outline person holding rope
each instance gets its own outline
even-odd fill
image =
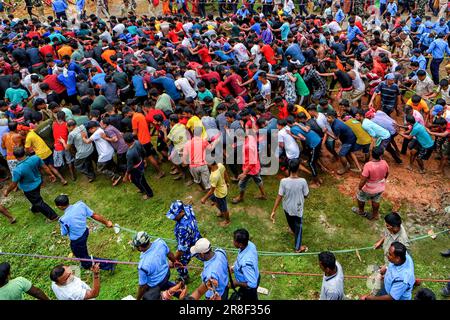
[[[70,240],[70,245],[73,255],[78,258],[85,259],[93,258],[88,254],[87,242],[89,234],[89,229],[87,226],[87,218],[91,218],[101,223],[111,229],[113,226],[112,222],[108,220],[88,207],[83,201],[79,201],[72,205],[70,205],[68,195],[62,194],[55,198],[55,204],[60,210],[64,211],[64,215],[59,218],[61,233],[62,236],[68,236]],[[101,262],[100,269],[104,270],[113,271],[115,270],[115,264]],[[84,269],[88,269],[92,267],[92,262],[88,261],[81,261],[81,265]]]
[[[169,281],[170,275],[170,267],[183,267],[182,263],[176,259],[175,255],[172,253],[164,240],[158,238],[153,242],[150,241],[150,237],[145,231],[140,231],[133,237],[132,244],[141,254],[138,268],[139,282],[139,286],[136,300],[154,300],[155,295],[159,294],[163,291],[167,290],[175,286],[175,283]],[[167,257],[172,263],[170,266],[168,262]]]

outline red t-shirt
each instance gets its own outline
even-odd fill
[[[215,89],[216,89],[217,93],[218,91],[222,97],[227,97],[225,96],[231,95],[231,93],[227,86],[225,85],[223,81],[219,82],[218,83]]]
[[[213,79],[217,79],[218,83],[221,80],[220,77],[219,73],[215,72],[216,71],[211,71],[211,72],[200,75],[200,78],[208,81],[209,82]]]
[[[212,59],[210,55],[209,54],[209,49],[205,47],[203,47],[198,51],[198,55],[199,55],[202,61],[207,63],[212,61]]]
[[[178,36],[174,30],[172,30],[168,33],[167,37],[173,42],[178,42],[179,40]]]
[[[283,100],[283,106],[278,106],[279,113],[278,118],[281,119],[286,119],[289,115],[289,113],[287,107],[287,101]]]
[[[373,195],[385,191],[385,179],[386,175],[389,171],[389,166],[385,160],[381,160],[379,161],[371,161],[366,163],[363,168],[362,176],[368,179],[365,185],[363,186],[362,191]]]
[[[47,54],[51,54],[54,58],[56,58],[56,54],[52,45],[45,45],[41,47],[39,51],[42,55],[44,57],[46,57]]]
[[[260,169],[260,163],[258,153],[257,142],[255,138],[255,137],[250,135],[245,138],[244,146],[243,151],[243,164],[242,168],[244,172],[244,170],[249,170],[248,173],[250,175],[256,175],[259,173]]]
[[[236,96],[239,95],[245,95],[247,91],[246,92],[246,88],[241,86],[239,83],[242,83],[242,79],[241,76],[235,73],[227,77],[227,78],[224,83],[225,84],[230,86]]]
[[[146,120],[148,124],[150,124],[154,125],[157,130],[159,130],[159,126],[156,126],[154,123],[154,116],[158,114],[162,116],[164,121],[166,118],[166,117],[163,111],[159,109],[150,109],[147,113],[145,117]]]
[[[27,35],[27,36],[29,39],[33,39],[33,37],[38,37],[36,38],[41,39],[41,36],[39,32],[34,31],[30,31]]]
[[[185,161],[189,160],[189,167],[197,167],[201,166],[206,165],[206,149],[209,144],[207,140],[200,137],[194,137],[184,145],[183,154]],[[186,158],[189,157],[189,159]]]
[[[276,64],[276,61],[274,57],[274,52],[273,48],[269,45],[265,44],[261,49],[260,47],[260,52],[262,53],[269,64],[274,65]]]
[[[68,135],[68,130],[66,122],[60,123],[56,122],[53,122],[53,126],[52,131],[53,129],[54,146],[54,150],[57,151],[61,151],[65,150],[64,146],[63,145],[58,139],[63,138],[67,143]]]
[[[43,82],[48,84],[50,89],[54,91],[55,93],[59,94],[63,93],[66,89],[66,87],[57,80],[57,75],[55,74],[51,74],[53,75],[48,75],[44,78]]]

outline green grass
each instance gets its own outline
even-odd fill
[[[279,181],[276,177],[263,177],[269,200],[261,201],[252,199],[258,192],[255,184],[250,184],[245,202],[235,206],[230,204],[232,224],[226,229],[219,227],[215,208],[200,204],[201,191],[195,185],[187,188],[182,183],[167,176],[160,181],[150,178],[155,172],[148,168],[147,175],[150,184],[155,192],[155,198],[143,202],[133,184],[122,184],[113,189],[103,176],[90,185],[84,176],[79,175],[78,181],[65,187],[57,184],[47,184],[43,189],[43,198],[53,207],[53,200],[59,193],[68,193],[72,203],[82,199],[94,210],[122,226],[136,230],[146,230],[149,234],[173,239],[173,222],[166,218],[165,214],[171,201],[192,195],[195,202],[194,207],[202,235],[210,239],[214,246],[232,247],[232,233],[235,229],[243,227],[249,230],[252,240],[260,250],[293,252],[293,237],[289,232],[283,212],[279,208],[275,225],[269,218]],[[352,200],[337,191],[338,181],[328,175],[322,188],[312,190],[305,204],[303,243],[308,246],[310,251],[315,251],[362,247],[371,245],[378,240],[383,228],[382,220],[374,223],[359,217],[351,212]],[[9,209],[18,219],[17,225],[9,225],[4,217],[0,217],[0,252],[36,253],[50,255],[70,256],[69,239],[61,237],[58,224],[46,224],[42,215],[35,215],[28,210],[29,204],[20,191],[10,196]],[[321,277],[307,277],[262,275],[261,286],[269,289],[269,295],[260,295],[261,299],[316,299],[321,285]],[[416,277],[445,279],[448,275],[448,261],[439,255],[439,251],[448,248],[448,235],[439,235],[436,240],[426,239],[413,243],[412,250],[416,271]],[[89,242],[90,253],[97,256],[127,261],[138,261],[139,253],[132,250],[129,244],[132,235],[124,231],[116,234],[111,230],[91,223],[91,227],[97,227],[90,233]],[[61,261],[2,256],[0,261],[9,261],[12,265],[12,277],[23,276],[29,278],[34,284],[44,290],[50,297],[55,298],[50,287],[49,271]],[[120,299],[130,294],[135,295],[137,288],[137,273],[136,266],[118,265],[115,274],[102,273],[100,299]],[[260,269],[274,271],[321,272],[317,264],[317,257],[313,255],[298,257],[260,257]],[[367,275],[367,265],[383,263],[382,251],[361,251],[361,262],[355,253],[337,255],[346,275]],[[364,279],[346,279],[345,284],[346,295],[354,299],[369,292]],[[194,281],[188,286],[191,292],[200,282],[200,270],[191,270],[191,277]],[[430,287],[436,294],[443,287],[443,283],[424,283],[422,287]],[[382,213],[390,210],[390,203],[382,201]],[[237,185],[232,185],[229,198],[238,194]],[[82,278],[91,284],[90,272],[82,272]],[[230,263],[234,262],[234,254],[229,254]],[[200,262],[194,259],[192,265],[201,266]],[[168,245],[175,251],[173,244]],[[418,234],[409,234],[412,238]],[[177,272],[172,272],[173,279]]]

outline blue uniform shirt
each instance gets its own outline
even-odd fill
[[[139,284],[141,286],[146,284],[150,287],[154,287],[163,281],[169,271],[169,266],[168,262],[167,255],[170,251],[167,245],[163,240],[158,238],[151,245],[147,251],[141,253],[139,264],[138,266]]]
[[[389,263],[387,271],[384,278],[384,284],[386,292],[395,300],[411,300],[413,286],[415,282],[414,269],[414,265],[412,259],[408,253],[406,255],[406,260],[403,264],[398,266],[393,264],[394,263]]]
[[[92,216],[94,212],[82,201],[79,201],[72,205],[71,205],[65,209],[64,214],[59,220],[61,229],[61,235],[64,236],[68,235],[70,240],[76,240],[80,238],[85,232],[87,227],[86,222],[87,218]]]
[[[18,183],[19,188],[25,192],[31,191],[37,188],[42,182],[41,174],[40,173],[39,168],[43,166],[44,162],[38,156],[35,155],[28,157],[23,160],[18,162],[16,167],[13,169],[12,178],[12,182]]]
[[[215,253],[213,258],[209,260],[204,262],[204,268],[202,272],[201,277],[202,281],[206,284],[208,280],[213,279],[217,280],[218,284],[216,291],[221,297],[229,283],[228,264],[227,257],[225,251],[222,249],[215,249]],[[206,298],[211,298],[213,294],[213,291],[209,290],[205,294]]]
[[[423,46],[428,47],[431,45],[431,44],[435,39],[431,37],[429,37],[429,33],[423,33],[419,40],[419,41]]]
[[[345,16],[345,15],[342,9],[340,8],[336,13],[336,14],[335,18],[336,22],[340,23],[344,20]]]
[[[426,28],[424,24],[422,22],[417,28],[418,37],[419,37],[426,32]]]
[[[444,23],[443,25],[437,23],[434,27],[434,31],[435,30],[437,34],[443,33],[445,35],[449,33],[449,29],[448,25]]]
[[[174,231],[175,236],[177,240],[178,245],[177,250],[190,254],[189,248],[195,244],[197,240],[201,238],[201,234],[200,234],[195,216],[193,212],[190,208],[190,206],[184,206],[185,215],[178,221],[176,223]]]
[[[57,13],[61,12],[65,12],[68,6],[66,2],[63,0],[54,0],[52,3],[52,7],[54,12]]]
[[[347,37],[348,41],[352,41],[357,35],[359,35],[363,36],[363,34],[359,28],[355,25],[356,26],[348,26],[347,33]]]
[[[392,17],[396,17],[395,16],[398,10],[397,5],[394,1],[393,3],[388,3],[387,6],[386,10],[390,13]]]
[[[431,21],[425,21],[426,32],[428,32],[428,33],[432,31],[434,28],[436,23]]]
[[[57,80],[65,86],[67,91],[67,95],[70,96],[76,95],[77,93],[76,82],[77,84],[76,73],[73,71],[68,70],[70,71],[67,72],[68,74],[66,78],[63,73],[62,73],[57,76]],[[95,75],[93,78],[94,79]]]
[[[445,54],[450,55],[450,49],[447,42],[442,39],[438,38],[431,43],[429,49],[425,52],[430,53],[431,53],[433,58],[436,59],[440,59],[444,58]]]
[[[258,287],[259,271],[258,262],[258,258],[256,246],[249,240],[247,247],[243,250],[239,250],[239,252],[235,263],[234,264],[234,271],[235,277],[238,282],[242,282],[247,283],[248,287],[254,289]]]
[[[426,70],[427,64],[426,59],[422,54],[418,57],[417,58],[414,54],[410,59],[410,61],[413,62],[418,62],[419,64],[419,69]]]

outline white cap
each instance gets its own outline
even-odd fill
[[[192,255],[195,255],[201,253],[207,253],[211,248],[211,244],[209,240],[205,238],[201,238],[196,242],[194,246],[190,248],[190,251]]]

